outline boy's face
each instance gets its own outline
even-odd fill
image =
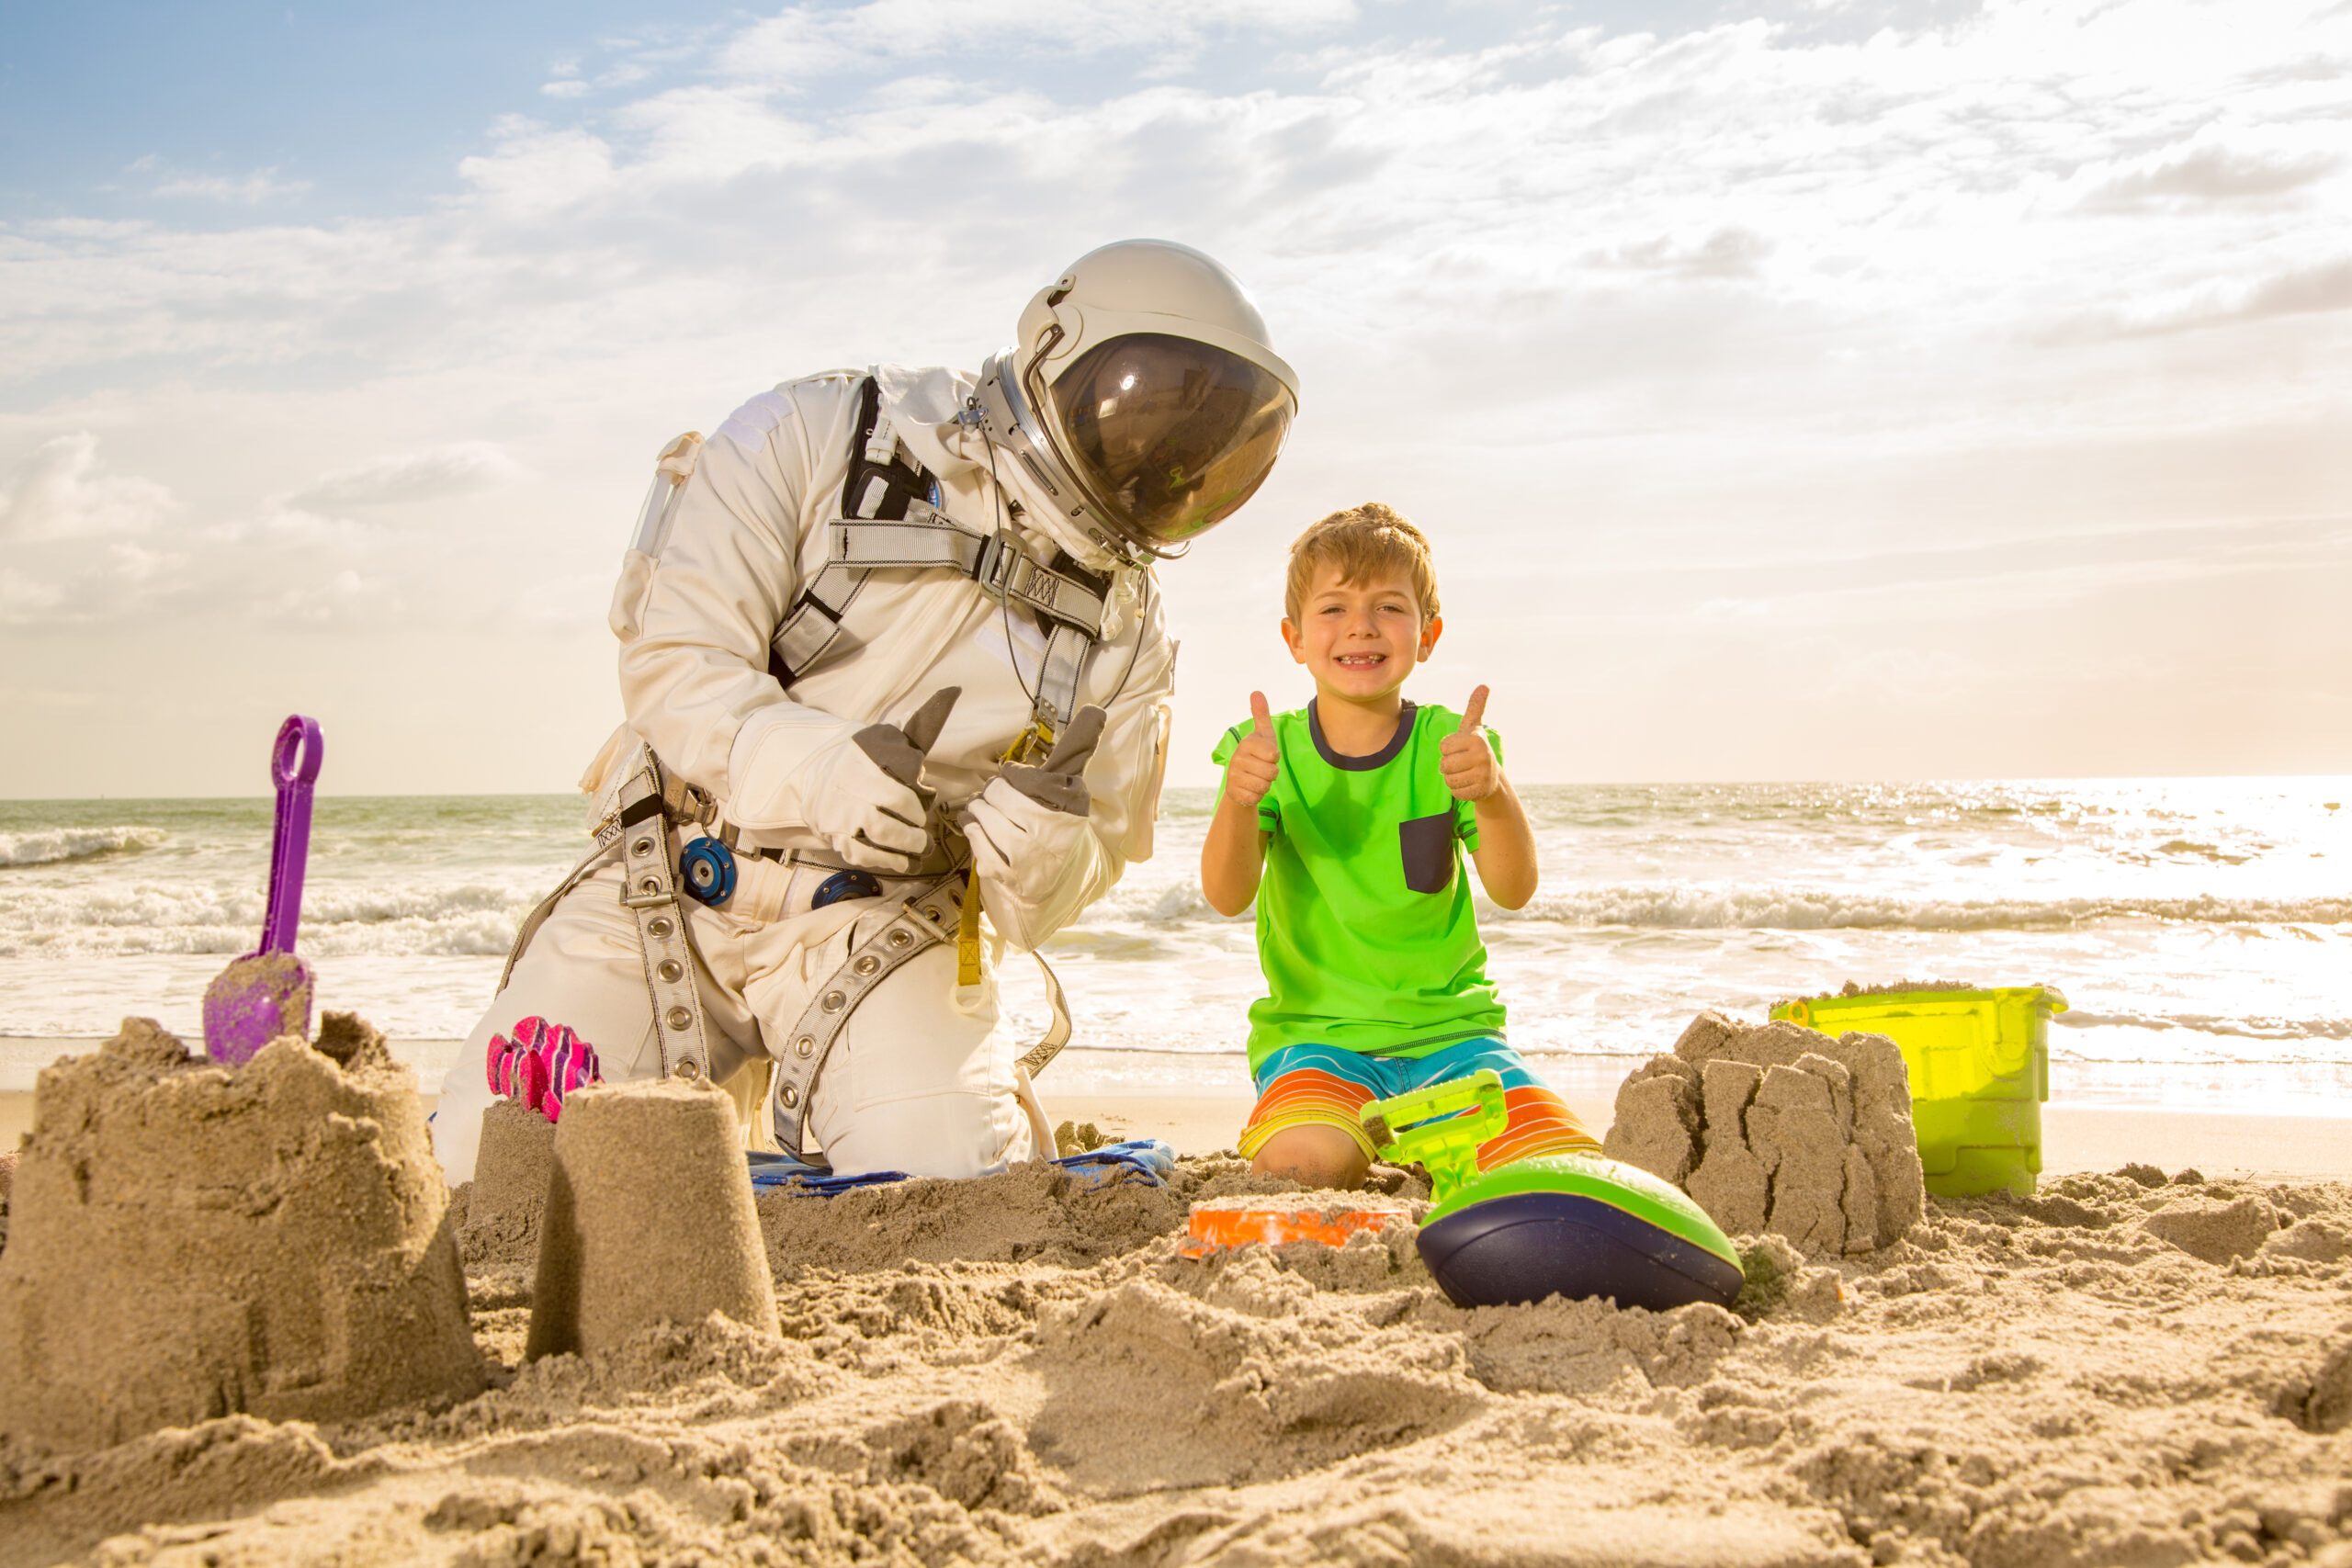
[[[1433,616],[1424,625],[1411,579],[1401,570],[1359,581],[1342,582],[1337,564],[1320,562],[1303,599],[1297,622],[1286,617],[1282,624],[1283,636],[1297,662],[1307,667],[1321,694],[1353,703],[1376,702],[1396,692],[1417,663],[1429,658],[1442,630],[1442,620]]]

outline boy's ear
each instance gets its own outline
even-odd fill
[[[1419,648],[1417,661],[1426,661],[1431,655],[1442,630],[1442,620],[1441,616],[1430,616],[1423,626]]]
[[[1297,628],[1289,617],[1285,615],[1279,624],[1283,639],[1296,663],[1305,664],[1306,656],[1300,642]]]

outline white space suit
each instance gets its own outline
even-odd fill
[[[484,1055],[526,1017],[566,1026],[595,1047],[605,1080],[703,1074],[729,1086],[785,1146],[820,1145],[833,1170],[968,1176],[1051,1149],[1012,1032],[998,1012],[992,960],[1003,944],[1034,950],[1151,852],[1174,661],[1150,563],[1239,507],[1270,470],[1295,409],[1295,382],[1238,285],[1206,256],[1160,242],[1124,242],[1084,256],[1023,311],[1020,344],[972,374],[891,367],[820,374],[752,398],[707,441],[684,436],[665,451],[612,604],[627,720],[582,778],[605,849],[526,924],[504,984],[444,1082],[433,1132],[450,1180],[469,1179],[490,1087]],[[663,893],[686,850],[685,884],[710,877],[709,840],[727,844],[732,888],[713,904]],[[997,939],[985,950],[972,936],[980,909]]]

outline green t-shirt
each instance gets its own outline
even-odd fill
[[[1271,993],[1250,1007],[1249,1056],[1253,1073],[1274,1050],[1295,1043],[1320,1043],[1352,1051],[1414,1057],[1465,1039],[1503,1033],[1507,1015],[1485,973],[1486,952],[1477,933],[1461,846],[1477,847],[1474,806],[1454,800],[1442,777],[1440,745],[1461,723],[1456,712],[1408,703],[1390,745],[1370,757],[1344,757],[1330,751],[1310,705],[1272,719],[1280,761],[1275,783],[1259,806],[1259,827],[1271,835],[1257,899],[1256,933],[1261,967]],[[1211,759],[1224,766],[1252,726],[1246,720],[1221,738]],[[1487,731],[1499,760],[1500,739]]]

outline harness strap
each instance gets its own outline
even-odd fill
[[[1067,626],[1057,626],[1049,636],[1041,667],[1035,717],[1056,732],[1071,722],[1079,704],[1079,690],[1086,658],[1095,643],[1093,638]]]
[[[829,563],[799,595],[771,639],[769,673],[786,689],[816,665],[845,635],[840,623],[866,579],[866,573]],[[842,652],[855,644],[844,641]]]
[[[716,800],[710,794],[662,767],[649,748],[640,743],[637,759],[639,772],[650,765],[657,780],[663,814],[672,822],[710,823],[715,814]],[[592,829],[601,851],[608,851],[620,838],[625,800],[615,791],[615,803]],[[585,862],[572,874],[575,883],[600,857],[601,853]]]
[[[832,1049],[849,1018],[872,990],[910,960],[944,942],[956,918],[961,871],[943,878],[902,900],[899,914],[853,950],[845,963],[828,976],[783,1040],[771,1042],[770,1049],[778,1063],[770,1100],[772,1127],[778,1145],[796,1159],[802,1156],[809,1105]]]
[[[560,902],[617,852],[626,868],[620,901],[636,916],[662,1073],[691,1079],[709,1075],[706,1026],[695,978],[695,954],[670,851],[672,798],[692,805],[700,792],[679,784],[647,747],[639,748],[639,767],[619,788],[617,810],[600,826],[600,843],[526,917],[508,955],[498,987],[503,991],[528,944]],[[805,1146],[808,1108],[842,1030],[863,999],[907,962],[960,932],[967,905],[977,914],[976,880],[958,869],[902,900],[900,914],[856,948],[824,982],[774,1055],[775,1065],[768,1096],[771,1126],[779,1145],[797,1159]],[[1043,954],[1032,953],[1046,984],[1051,1016],[1046,1033],[1018,1059],[1023,1073],[1033,1078],[1067,1045],[1073,1029],[1064,992]],[[825,864],[831,857],[801,851],[790,859]]]
[[[522,922],[508,954],[496,989],[503,992],[531,940],[552,914],[559,902],[614,853],[617,825],[610,838],[600,837],[600,842],[549,895],[534,907]]]
[[[621,901],[634,915],[642,949],[649,998],[662,1075],[692,1080],[708,1077],[709,1055],[695,971],[695,959],[684,910],[680,904],[661,765],[649,748],[642,748],[639,770],[622,784],[618,818],[624,871]]]
[[[1051,1011],[1051,1021],[1045,1035],[1019,1058],[1019,1066],[1033,1079],[1057,1055],[1071,1038],[1072,1021],[1058,979],[1039,952],[1033,950],[1031,953],[1045,981]]]
[[[1099,639],[1111,582],[1059,550],[1050,564],[1034,560],[1001,534],[983,536],[966,531],[939,511],[937,480],[926,469],[906,461],[894,429],[880,410],[878,386],[869,376],[861,387],[859,428],[843,487],[840,519],[828,528],[829,559],[792,604],[770,641],[769,672],[787,688],[827,658],[854,648],[842,622],[871,570],[886,569],[944,569],[969,578],[991,599],[1028,610],[1049,634],[1036,716],[1055,726],[1067,723],[1077,706],[1078,682],[1086,655]]]
[[[870,374],[861,381],[857,435],[853,445],[851,465],[845,477],[840,510],[844,516],[896,518],[905,515],[910,502],[934,500],[938,491],[935,478],[920,465],[905,460],[892,423],[881,412],[878,382]]]
[[[906,516],[910,506],[920,504],[927,508],[938,492],[935,478],[920,466],[904,461],[892,423],[881,412],[878,385],[871,375],[860,381],[858,422],[838,509],[843,518],[896,520]],[[841,635],[840,621],[864,582],[865,571],[829,563],[797,597],[772,638],[768,671],[781,684],[788,687],[832,649]]]
[[[615,854],[621,835],[623,802],[616,802],[592,830],[597,844],[522,921],[505,961],[497,989],[503,990],[532,939],[551,915],[559,902]],[[664,811],[672,819],[708,822],[716,802],[708,793],[657,766]],[[650,749],[640,746],[640,761],[652,761]]]
[[[652,1021],[662,1074],[693,1079],[708,1076],[709,1057],[704,1016],[695,977],[695,954],[684,909],[680,904],[671,830],[673,821],[708,821],[711,796],[664,769],[649,746],[639,746],[636,769],[618,788],[616,808],[596,826],[597,846],[523,920],[507,956],[497,988],[503,992],[528,945],[561,900],[617,852],[625,869],[620,902],[633,912],[639,937]]]
[[[823,1071],[846,1023],[867,996],[911,960],[948,940],[974,883],[967,873],[958,870],[903,899],[899,914],[852,951],[846,960],[821,982],[812,1000],[785,1036],[769,1043],[777,1066],[770,1097],[770,1122],[776,1145],[796,1159],[804,1158],[808,1111]],[[1040,953],[1032,953],[1046,985],[1052,1017],[1045,1035],[1017,1060],[1025,1084],[1056,1057],[1071,1038],[1072,1022],[1059,981]]]

